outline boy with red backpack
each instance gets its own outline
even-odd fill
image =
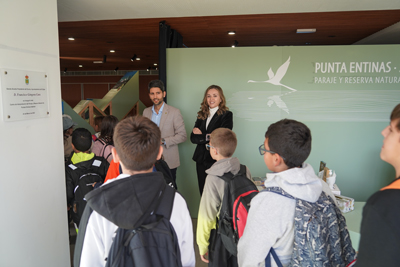
[[[228,187],[228,183],[224,181],[224,176],[230,175],[230,178],[237,177],[240,173],[242,176],[237,180],[246,180],[251,184],[251,175],[249,171],[245,166],[240,164],[239,160],[236,157],[232,157],[237,145],[237,141],[235,133],[229,129],[225,128],[219,128],[211,132],[210,143],[205,145],[210,153],[211,157],[217,161],[210,169],[206,170],[207,176],[203,193],[201,198],[198,216],[197,231],[197,242],[201,258],[203,262],[209,263],[209,266],[237,266],[237,258],[225,248],[218,230],[218,221],[222,220],[227,223],[229,227],[233,229],[233,225],[225,219],[221,218],[221,208],[223,205],[224,196],[226,199],[225,191]],[[253,183],[253,189],[257,191],[255,186]]]
[[[390,123],[381,133],[384,138],[380,154],[380,158],[394,167],[397,179],[371,196],[364,207],[360,233],[361,235],[357,262],[356,266],[368,267],[383,266],[388,267],[399,266],[400,260],[400,214],[398,211],[400,204],[400,112],[400,104],[398,104],[391,113],[390,119]]]

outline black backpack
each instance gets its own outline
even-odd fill
[[[74,186],[74,200],[72,206],[73,213],[72,215],[73,220],[77,225],[79,229],[79,223],[86,205],[85,195],[94,189],[93,187],[94,183],[101,183],[105,180],[98,174],[100,165],[96,166],[99,160],[94,159],[90,170],[82,168],[73,164],[68,165],[74,172],[78,172],[79,178]]]
[[[155,162],[155,166],[156,170],[162,172],[164,176],[165,181],[168,185],[174,187],[176,190],[177,188],[176,184],[172,177],[172,174],[167,164],[164,160],[160,159]]]
[[[259,192],[256,186],[246,175],[246,165],[240,165],[240,170],[235,176],[230,172],[219,177],[226,182],[225,185],[224,195],[220,211],[220,215],[218,229],[218,234],[220,234],[222,242],[229,253],[235,256],[237,255],[237,245],[240,237],[242,236],[246,223],[251,200]]]
[[[175,195],[175,191],[172,187],[165,185],[163,192],[157,200],[155,211],[150,214],[146,214],[138,220],[137,226],[133,229],[126,229],[118,228],[106,262],[106,267],[126,266],[133,267],[133,266],[140,267],[174,267],[182,267],[179,243],[174,228],[170,222],[170,218],[172,210]]]

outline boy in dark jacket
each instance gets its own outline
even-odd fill
[[[90,150],[92,143],[92,137],[90,132],[84,128],[77,128],[72,134],[72,147],[74,152],[71,158],[67,162],[65,167],[66,175],[67,201],[69,207],[73,209],[72,218],[77,228],[82,214],[87,202],[84,199],[84,195],[92,190],[95,183],[99,182],[103,182],[108,170],[109,164],[104,158],[95,156]]]
[[[368,200],[363,209],[363,215],[360,234],[361,234],[358,256],[356,266],[367,267],[384,266],[386,267],[399,266],[400,262],[400,214],[398,211],[400,204],[400,112],[400,104],[398,104],[391,113],[390,119],[390,123],[381,133],[384,137],[382,147],[380,153],[380,158],[394,167],[396,175],[396,179],[389,185],[372,195]]]

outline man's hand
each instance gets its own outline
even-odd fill
[[[196,134],[202,134],[201,130],[199,128],[195,127],[194,129],[193,127],[193,133]]]
[[[208,251],[206,254],[202,255],[200,255],[202,261],[206,263],[209,263],[209,260],[205,257],[207,256],[208,258]]]

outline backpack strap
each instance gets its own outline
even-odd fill
[[[296,198],[284,191],[282,188],[278,187],[266,187],[265,189],[260,192],[271,192],[290,198],[296,200]]]
[[[391,189],[400,189],[400,177],[398,178],[390,184],[388,186],[384,187],[381,189],[379,190],[381,191]]]
[[[272,256],[275,261],[275,262],[278,267],[283,267],[283,266],[276,253],[274,249],[274,248],[271,247],[271,248],[265,260],[265,267],[270,267],[272,266],[272,262],[271,255],[272,253]]]
[[[174,201],[176,191],[175,190],[175,189],[169,186],[166,186],[164,190],[164,193],[162,197],[159,197],[163,199],[162,200],[158,206],[156,211],[155,213],[162,216],[167,219],[170,220],[171,215]]]
[[[106,158],[104,154],[106,148],[110,145],[106,143],[99,138],[98,137],[95,141],[95,142],[99,141],[103,146],[102,151],[101,149],[101,153],[102,157],[106,159],[107,160],[110,156],[111,155],[113,154],[111,153],[109,153]]]
[[[230,172],[226,172],[228,173],[225,173],[221,176],[217,176],[222,179],[226,182],[228,182],[232,180],[235,175],[234,175]],[[245,165],[240,164],[240,168],[238,173],[236,175],[242,174],[246,175],[246,169],[247,169]]]

